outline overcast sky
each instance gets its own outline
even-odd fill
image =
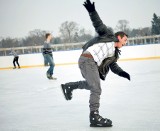
[[[52,31],[54,36],[59,36],[59,28],[63,22],[68,21],[73,21],[79,24],[79,27],[85,28],[86,30],[90,30],[94,35],[94,29],[91,22],[87,12],[82,4],[83,4],[84,0],[0,0],[0,37],[17,37],[19,38],[27,36],[29,32],[35,29],[39,29],[43,30]],[[147,27],[151,26],[151,21],[153,17],[153,12],[160,16],[160,0],[90,0],[95,2],[96,9],[104,23],[108,26],[115,28],[118,21],[124,19],[129,21],[129,26],[132,28],[140,28]]]

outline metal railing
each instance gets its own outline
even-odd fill
[[[37,53],[41,53],[42,51],[43,45],[41,46],[31,46],[23,47],[7,48],[0,48],[0,56],[6,56],[10,55],[11,51],[11,49],[13,49],[17,51],[19,55],[20,54],[26,54]],[[83,44],[84,46],[84,41],[83,43],[75,43],[63,44],[59,44],[51,45],[53,49],[53,51],[60,51],[73,50],[82,49]]]
[[[160,35],[156,35],[152,36],[148,36],[138,37],[129,38],[128,41],[127,46],[143,45],[148,44],[160,44]],[[73,50],[82,49],[82,46],[86,43],[84,42],[80,43],[70,43],[60,44],[56,44],[52,45],[53,51],[60,51]],[[28,46],[26,47],[15,47],[14,50],[15,50],[19,53],[17,54],[26,54],[37,53],[41,53],[42,51],[43,46]],[[6,56],[10,55],[11,49],[12,48],[0,48],[0,56]]]
[[[155,44],[160,43],[160,35],[151,35],[153,36],[149,36],[137,37],[133,37],[128,39],[128,43],[127,44],[128,46],[137,45],[151,44]]]

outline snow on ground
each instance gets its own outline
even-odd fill
[[[82,80],[82,77],[79,70],[78,65],[59,66],[55,67],[55,75],[58,79],[56,81],[47,79],[45,74],[48,67],[19,69],[11,70],[0,70],[0,131],[71,131],[93,131],[97,130],[104,131],[104,130],[111,131],[160,131],[160,80],[160,60],[146,60],[142,61],[132,61],[118,62],[121,67],[131,75],[131,82],[110,72],[107,77],[106,81],[102,81],[102,90],[100,111],[100,115],[108,118],[113,121],[113,127],[109,128],[93,128],[89,127],[89,91],[85,90],[75,90],[73,93],[73,98],[70,102],[65,100],[59,85],[66,82]]]

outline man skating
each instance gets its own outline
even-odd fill
[[[89,102],[90,112],[90,126],[93,127],[110,127],[112,126],[112,122],[109,118],[104,118],[101,116],[99,114],[100,99],[101,91],[100,79],[105,80],[106,76],[110,70],[114,73],[129,80],[130,80],[130,75],[119,67],[117,63],[117,61],[119,57],[120,50],[119,49],[127,43],[127,38],[128,38],[127,34],[121,31],[117,32],[114,34],[111,29],[104,25],[98,14],[95,9],[94,2],[92,3],[91,4],[90,0],[85,0],[87,1],[83,4],[89,13],[92,23],[95,29],[99,36],[92,39],[83,46],[83,51],[79,59],[78,63],[81,73],[85,80],[83,81],[71,82],[63,84],[61,84],[62,89],[66,100],[71,100],[72,98],[72,91],[75,89],[85,89],[90,90],[90,98]]]
[[[49,63],[49,68],[46,73],[47,78],[51,80],[55,80],[58,79],[52,76],[53,74],[54,69],[55,65],[53,57],[51,43],[50,44],[52,37],[53,36],[49,33],[46,33],[45,38],[46,36],[46,41],[44,42],[43,49],[43,55],[46,62]]]

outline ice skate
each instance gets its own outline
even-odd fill
[[[68,82],[70,83],[61,84],[61,87],[64,95],[66,99],[67,100],[71,100],[72,98],[72,94],[73,90],[77,89],[79,84],[79,82]]]
[[[49,79],[50,78],[50,74],[46,73],[47,78]]]
[[[67,100],[71,100],[72,98],[72,91],[71,87],[64,84],[61,84],[61,87],[64,95],[66,99]]]
[[[57,80],[57,78],[52,76],[50,76],[49,79],[53,80]]]
[[[90,127],[111,127],[112,125],[112,121],[110,119],[104,118],[101,116],[100,116],[98,111],[92,111],[90,114]]]
[[[46,73],[47,78],[51,80],[57,80],[57,78],[50,75],[51,74]]]

